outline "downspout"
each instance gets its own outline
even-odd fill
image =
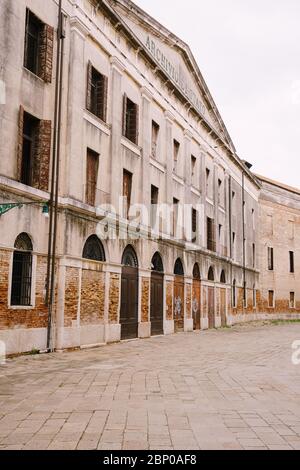
[[[51,182],[50,207],[49,235],[48,244],[47,278],[46,291],[46,304],[48,307],[47,344],[47,348],[48,352],[52,351],[52,340],[51,336],[53,309],[55,301],[55,272],[56,250],[57,232],[58,210],[58,203],[60,160],[61,123],[62,101],[63,73],[63,67],[64,41],[65,35],[63,26],[64,18],[62,11],[62,0],[59,0],[58,22],[57,41],[57,57],[56,74],[55,97],[54,124],[53,154],[52,157],[52,178]]]
[[[232,297],[233,277],[233,264],[232,266],[233,258],[232,239],[232,178],[233,177],[229,176],[229,242],[230,256],[231,262],[230,267],[231,265],[230,273],[231,279],[230,283],[231,287],[231,299]]]
[[[245,249],[245,241],[246,243],[245,234],[245,174],[243,170],[242,175],[242,224],[243,244],[243,284],[244,300],[244,304],[245,306],[246,296],[246,270]]]

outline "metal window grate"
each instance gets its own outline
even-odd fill
[[[11,301],[11,305],[16,306],[31,306],[31,295],[32,273],[32,253],[21,252],[15,251],[13,258],[13,267],[12,282]]]

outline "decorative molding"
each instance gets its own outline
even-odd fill
[[[111,68],[116,70],[117,71],[122,75],[126,68],[125,65],[115,56],[113,56],[110,58]]]

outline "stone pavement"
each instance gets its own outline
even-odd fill
[[[250,325],[218,330],[184,334],[121,343],[93,350],[68,353],[22,357],[8,361],[5,366],[0,366],[0,449],[131,449],[180,450],[202,449],[300,449],[300,367],[292,364],[292,343],[300,338],[300,324],[274,326]]]

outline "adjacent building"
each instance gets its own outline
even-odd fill
[[[63,0],[60,35],[57,39],[58,3],[54,0],[47,0],[47,4],[38,0],[2,0],[0,9],[0,81],[5,84],[5,101],[0,107],[0,205],[0,340],[5,342],[8,354],[47,348],[50,333],[51,348],[60,349],[91,346],[139,337],[219,327],[279,313],[290,315],[299,313],[300,294],[297,290],[297,269],[299,253],[299,193],[255,176],[250,170],[250,165],[240,159],[192,53],[188,46],[129,0]],[[49,283],[49,221],[47,209],[57,170],[54,163],[59,151],[59,164],[57,232],[55,262],[55,291],[51,322],[46,300]],[[271,214],[273,227],[279,218],[287,240],[280,238],[284,232],[274,230],[274,239],[263,231]],[[278,259],[286,255],[295,272],[284,273],[285,289],[277,272],[283,268]],[[267,248],[273,248],[274,275],[264,270]],[[60,107],[62,120],[55,120]],[[265,303],[273,297],[273,308]],[[283,245],[290,248],[283,254]],[[289,238],[293,227],[294,239]]]

